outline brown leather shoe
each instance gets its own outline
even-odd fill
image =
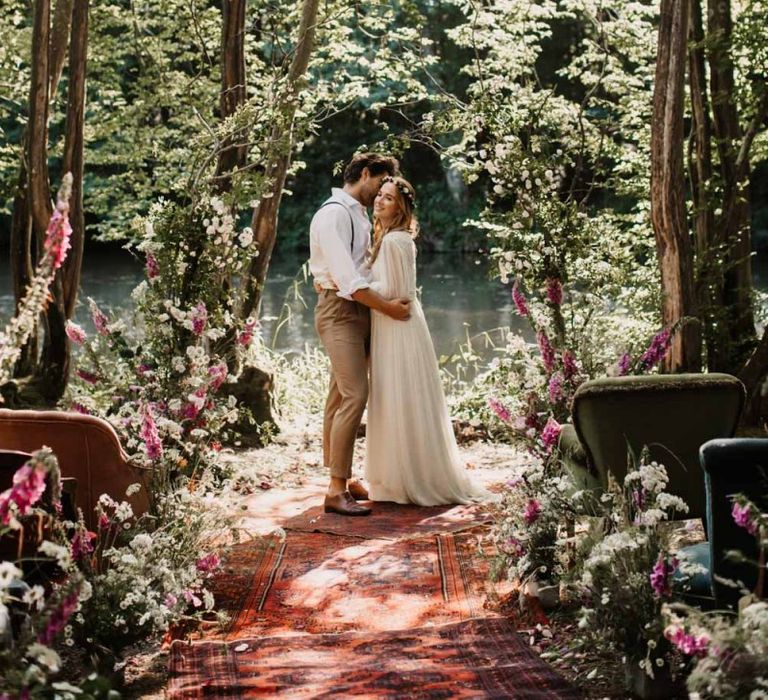
[[[348,516],[366,516],[371,514],[371,508],[357,504],[349,491],[345,491],[335,496],[326,495],[324,502],[324,512]]]
[[[369,495],[368,491],[360,482],[356,480],[348,481],[347,489],[352,496],[356,501],[360,501],[369,500]]]

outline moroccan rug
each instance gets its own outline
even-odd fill
[[[274,636],[304,633],[318,634],[365,630],[378,631],[401,629],[426,624],[438,624],[490,614],[483,609],[484,601],[496,593],[488,579],[488,560],[480,550],[477,535],[469,533],[440,535],[417,539],[399,540],[342,538],[334,535],[288,532],[285,541],[273,538],[261,542],[241,544],[233,549],[214,585],[217,607],[232,616],[226,628],[212,627],[203,633],[207,639],[233,639],[262,634]]]
[[[502,618],[486,618],[408,630],[254,638],[227,642],[188,643],[177,641],[171,647],[169,697],[173,700],[210,697],[225,698],[268,697],[297,698],[507,698],[523,700],[569,699],[579,697],[578,693],[533,653],[511,624]]]
[[[350,537],[385,539],[400,539],[408,537],[421,537],[427,535],[458,532],[491,522],[493,518],[487,509],[482,506],[472,505],[424,507],[378,502],[373,504],[373,512],[370,516],[353,518],[330,513],[324,513],[322,505],[315,506],[298,515],[287,520],[282,526],[287,530],[306,532],[321,532]]]

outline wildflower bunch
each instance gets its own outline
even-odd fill
[[[696,567],[670,555],[669,529],[659,526],[664,521],[688,510],[683,501],[665,491],[668,479],[664,465],[646,462],[644,455],[638,467],[628,472],[622,488],[613,481],[601,499],[609,534],[593,533],[582,548],[588,553],[582,564],[577,586],[584,601],[579,625],[583,642],[607,648],[616,646],[633,664],[637,664],[650,676],[669,663],[668,646],[665,642],[662,608],[673,596],[673,583],[683,587],[688,576],[696,572]],[[672,576],[679,571],[682,578],[678,584]]]
[[[507,482],[499,508],[499,513],[490,534],[499,554],[494,563],[494,574],[513,580],[524,581],[531,578],[557,582],[566,570],[571,541],[566,524],[584,509],[580,494],[575,494],[569,478],[562,473],[556,461],[545,465],[540,462],[535,462],[523,468]]]

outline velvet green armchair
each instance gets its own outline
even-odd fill
[[[710,439],[730,437],[734,434],[745,399],[744,387],[738,379],[729,374],[705,374],[651,375],[600,378],[583,383],[575,393],[572,412],[573,424],[564,425],[560,435],[559,447],[564,466],[577,488],[599,492],[606,488],[609,472],[620,484],[626,474],[629,450],[637,454],[647,445],[652,459],[665,465],[669,476],[669,491],[685,500],[691,510],[684,518],[704,518],[706,510],[704,476],[699,465],[699,447]]]

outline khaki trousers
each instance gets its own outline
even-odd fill
[[[354,446],[356,436],[368,398],[368,353],[370,342],[370,311],[364,305],[338,297],[335,290],[322,290],[319,294],[315,312],[315,328],[331,363],[331,377],[323,424],[323,457],[332,477],[347,479],[351,477]]]

